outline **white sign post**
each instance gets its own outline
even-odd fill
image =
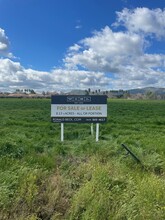
[[[61,142],[65,141],[64,140],[64,123],[61,123]]]
[[[96,142],[98,142],[99,138],[99,123],[97,123],[96,126]]]
[[[92,137],[94,133],[93,124],[94,123],[91,123],[91,133]]]

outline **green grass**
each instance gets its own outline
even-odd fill
[[[11,220],[16,219],[21,220],[76,219],[84,220],[111,219],[122,220],[126,219],[145,220],[165,219],[165,116],[165,101],[152,101],[144,100],[140,101],[130,100],[108,100],[108,122],[100,125],[100,133],[99,142],[95,143],[95,137],[91,137],[90,132],[90,124],[65,124],[65,140],[62,144],[60,141],[60,124],[51,124],[50,117],[50,99],[0,99],[0,210],[0,220]],[[121,146],[122,143],[126,144],[135,154],[141,160],[142,165],[137,163]]]

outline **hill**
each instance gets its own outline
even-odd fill
[[[146,94],[148,92],[152,92],[156,94],[157,95],[161,95],[165,94],[165,88],[161,88],[151,87],[146,87],[144,88],[140,88],[128,90],[129,93],[132,94]]]

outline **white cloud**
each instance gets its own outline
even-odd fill
[[[128,89],[140,87],[148,87],[152,86],[159,87],[164,87],[165,76],[165,72],[160,71],[156,71],[149,69],[140,69],[133,66],[127,66],[127,67],[123,73],[121,74],[120,75],[113,84],[115,87],[119,89],[122,88]]]
[[[65,60],[65,64],[67,68],[79,68],[79,66],[87,70],[94,71],[98,71],[103,72],[110,77],[111,84],[112,88],[126,88],[136,87],[151,86],[164,87],[165,71],[165,54],[151,54],[146,52],[157,39],[152,36],[152,44],[151,43],[148,38],[148,34],[154,33],[156,37],[163,37],[163,31],[159,31],[156,35],[156,22],[151,19],[149,15],[148,19],[146,18],[146,13],[157,15],[156,12],[160,14],[161,10],[152,10],[152,14],[150,9],[142,9],[142,12],[148,11],[139,15],[137,12],[141,9],[137,9],[135,14],[142,17],[136,22],[136,18],[127,16],[129,22],[135,23],[136,31],[131,30],[131,25],[124,25],[129,29],[126,31],[113,31],[110,27],[106,27],[100,31],[95,32],[91,37],[83,39],[79,44],[80,45],[80,49],[66,55]],[[121,16],[122,13],[129,14],[130,10],[124,9],[118,17],[118,23],[126,22],[126,16]],[[140,33],[143,29],[143,34]],[[148,27],[150,22],[150,28]],[[146,28],[146,23],[148,25]]]
[[[0,59],[0,91],[11,90],[16,88],[20,88],[24,89],[27,88],[31,88],[40,91],[45,91],[70,90],[76,88],[85,89],[92,85],[94,88],[107,87],[109,86],[109,79],[102,73],[98,73],[87,71],[73,70],[55,69],[49,72],[38,71],[31,69],[26,69],[18,62],[14,62],[7,58],[5,59]]]
[[[76,51],[77,51],[82,47],[80,45],[76,44],[72,45],[74,46],[69,47],[69,51],[73,51],[71,52]]]
[[[76,25],[75,28],[77,29],[81,29],[83,27],[80,25]]]
[[[12,57],[12,55],[13,54],[9,53],[9,41],[7,36],[6,35],[4,30],[0,28],[0,56]]]
[[[82,27],[81,22],[82,21],[78,20],[75,22],[77,23],[75,27],[75,29],[81,29]]]
[[[126,8],[121,11],[122,12],[117,12],[117,23],[116,21],[115,25],[122,25],[126,27],[126,29],[132,32],[142,32],[145,34],[153,34],[157,36],[158,38],[165,37],[165,9],[163,9],[163,10],[159,8],[152,10],[148,8],[143,8],[138,8],[131,10],[130,10]]]
[[[81,46],[79,51],[77,50],[73,53],[67,54],[65,61],[67,67],[72,68],[76,66],[76,65],[80,65],[84,68],[94,71],[113,72],[120,72],[120,66],[130,61],[130,58],[134,60],[134,57],[141,56],[143,53],[144,39],[139,36],[140,35],[120,32],[113,32],[108,26],[99,32],[95,32],[94,36],[85,39],[81,41]]]
[[[140,68],[144,68],[142,69],[149,68],[155,68],[153,69],[161,67],[163,70],[165,67],[165,55],[161,54],[146,54],[148,53],[145,54],[142,56],[137,57],[135,61],[135,66],[138,66]]]

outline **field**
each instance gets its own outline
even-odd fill
[[[90,124],[65,124],[65,141],[60,143],[60,125],[51,123],[50,120],[50,99],[2,99],[0,101],[0,220],[58,220],[62,219],[77,220],[144,220],[161,220],[165,219],[165,107],[165,101],[108,100],[108,122],[100,125],[100,133],[99,142],[95,142],[95,138],[90,135]],[[120,145],[123,143],[137,156],[141,163],[139,163]]]

